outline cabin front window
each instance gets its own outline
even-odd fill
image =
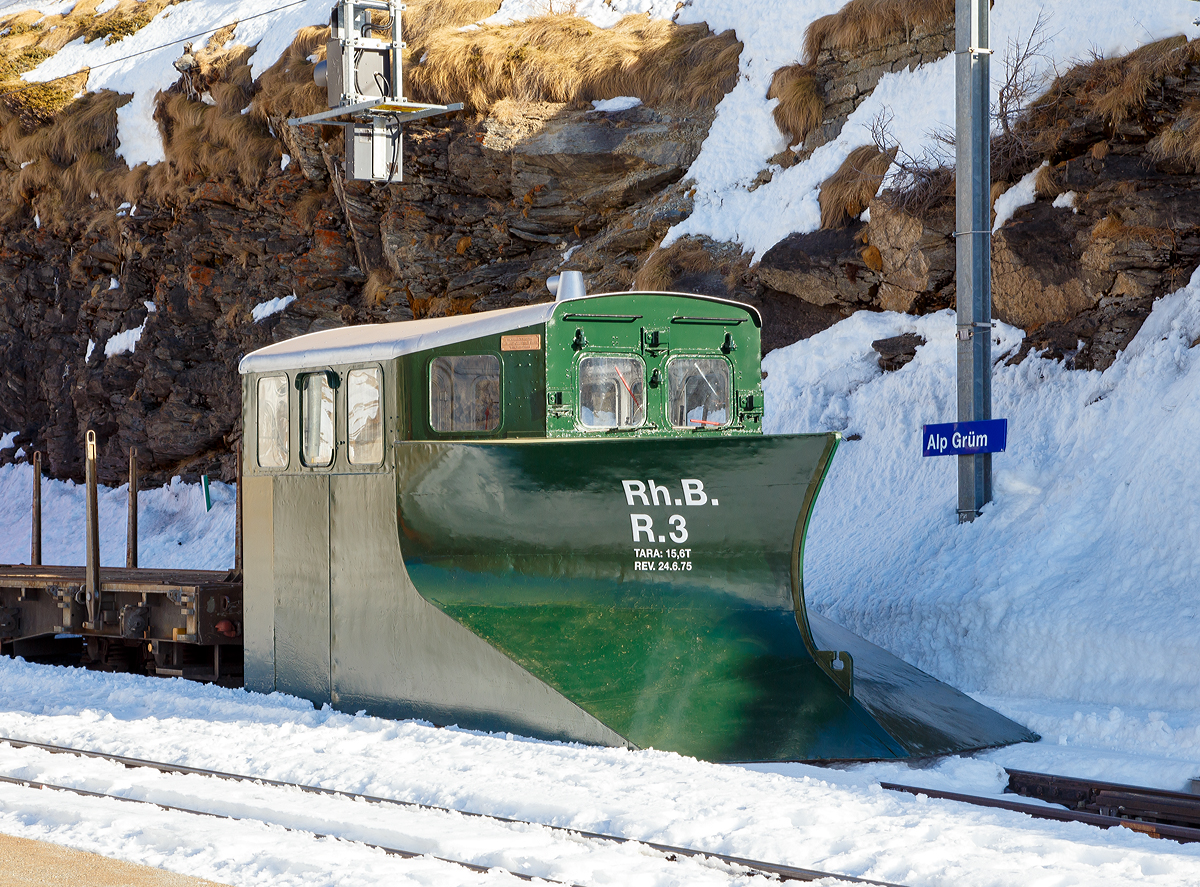
[[[351,370],[347,375],[348,457],[350,463],[359,465],[378,464],[383,459],[383,447],[382,384],[381,371],[377,368]]]
[[[286,468],[289,462],[289,418],[288,381],[285,375],[263,377],[258,380],[257,435],[258,465],[264,468]]]
[[[334,417],[334,391],[325,373],[315,373],[302,377],[301,388],[302,456],[306,465],[321,467],[330,465],[333,459],[335,430]]]
[[[579,388],[580,422],[585,429],[635,428],[643,424],[645,412],[644,367],[640,359],[628,357],[588,356],[581,360],[579,366]]]
[[[435,358],[430,365],[430,425],[433,430],[441,433],[494,431],[500,426],[500,361],[495,355],[469,355],[465,356],[444,356]]]
[[[668,415],[674,428],[693,428],[720,427],[728,424],[731,377],[729,365],[725,360],[713,358],[674,358],[668,362]]]

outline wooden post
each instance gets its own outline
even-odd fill
[[[243,566],[243,479],[242,456],[242,445],[239,441],[236,450],[236,501],[235,546],[235,570],[240,576]]]
[[[99,552],[97,482],[97,447],[95,431],[89,430],[86,437],[85,473],[86,541],[85,593],[88,616],[87,628],[93,630],[98,629],[100,580],[99,576],[100,558]]]
[[[137,452],[136,447],[131,447],[129,453],[129,495],[127,541],[127,568],[135,570],[138,566],[138,475]]]
[[[42,533],[41,490],[42,456],[39,450],[33,454],[32,518],[31,539],[31,565],[38,566],[42,564]]]

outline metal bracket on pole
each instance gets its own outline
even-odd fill
[[[956,46],[956,250],[958,406],[958,422],[991,420],[991,335],[975,335],[975,330],[991,329],[990,74],[989,0],[956,0],[955,42]],[[959,488],[958,517],[960,522],[972,521],[992,498],[992,468],[990,452],[959,456]]]
[[[314,82],[327,88],[329,110],[287,120],[293,126],[319,123],[345,127],[345,167],[347,179],[388,183],[402,180],[402,126],[413,121],[462,110],[463,104],[437,105],[409,101],[403,96],[401,18],[405,6],[397,0],[340,0],[330,13],[331,38],[327,45],[326,59],[314,68]]]

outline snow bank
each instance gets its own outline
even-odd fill
[[[1104,372],[1067,371],[1061,364],[1035,357],[994,370],[994,416],[1009,419],[1009,451],[994,456],[995,500],[973,524],[956,524],[956,465],[953,459],[921,459],[920,426],[955,419],[955,318],[949,311],[919,318],[861,312],[818,335],[766,356],[767,432],[837,430],[863,438],[843,443],[816,506],[806,550],[806,587],[815,609],[958,687],[994,695],[1057,699],[1154,709],[1193,710],[1200,695],[1200,572],[1192,528],[1200,522],[1200,502],[1185,494],[1195,473],[1192,442],[1199,436],[1200,349],[1190,347],[1200,334],[1200,270],[1186,288],[1161,300],[1128,349]],[[912,362],[896,373],[881,373],[870,345],[873,339],[915,331],[927,339]],[[1020,332],[1000,325],[997,359],[1016,346]]]
[[[139,490],[139,563],[144,567],[172,567],[184,569],[228,569],[233,567],[236,517],[236,487],[215,481],[211,483],[212,511],[206,513],[203,492],[198,484],[185,484],[177,477],[161,488]],[[43,537],[43,563],[82,566],[86,558],[84,543],[84,486],[42,478]],[[0,465],[0,564],[29,563],[31,530],[30,517],[33,471],[30,464]],[[124,567],[127,535],[128,485],[115,488],[99,488],[100,543],[101,565]]]

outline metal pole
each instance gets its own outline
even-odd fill
[[[127,541],[127,568],[135,570],[138,566],[138,496],[139,488],[137,456],[137,451],[135,447],[131,447],[129,453],[129,495]]]
[[[95,431],[88,430],[86,438],[85,479],[86,553],[85,592],[88,621],[87,628],[94,630],[98,628],[99,596],[100,583],[99,574],[100,559],[99,554],[97,484],[97,448]]]
[[[39,450],[33,454],[32,520],[31,537],[31,565],[37,566],[42,564],[42,520],[41,497],[42,455]]]
[[[990,87],[989,0],[956,0],[956,190],[958,422],[991,420],[991,261],[990,208]],[[992,496],[991,454],[959,456],[959,490],[958,517],[960,522],[972,521]]]

